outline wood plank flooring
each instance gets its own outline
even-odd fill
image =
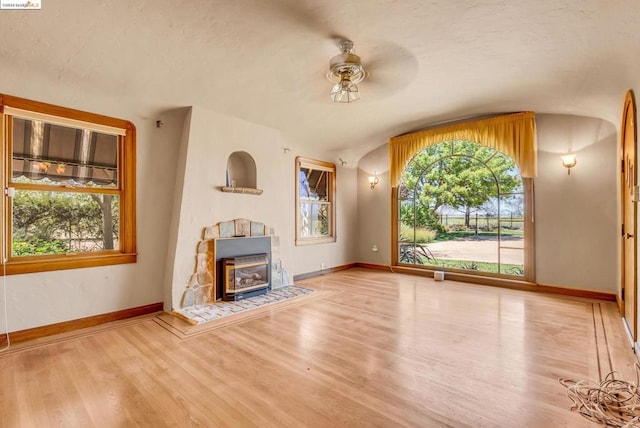
[[[357,268],[305,280],[298,284],[324,291],[320,297],[283,308],[273,308],[210,330],[197,325],[197,334],[179,334],[158,316],[140,317],[37,342],[21,344],[0,355],[0,427],[167,427],[305,427],[411,426],[416,427],[582,427],[595,426],[569,409],[570,403],[558,377],[598,380],[614,369],[631,381],[635,358],[628,343],[614,303],[479,286]]]

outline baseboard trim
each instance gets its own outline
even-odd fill
[[[617,294],[590,290],[568,288],[549,285],[538,284],[536,288],[537,291],[547,293],[565,295],[576,297],[586,298],[600,300],[615,302],[617,301]]]
[[[355,264],[357,268],[358,267],[375,270],[380,270],[389,272],[393,272],[391,266],[387,265],[375,264],[359,262]]]
[[[147,305],[84,318],[38,327],[12,332],[8,333],[11,343],[18,343],[75,330],[94,326],[105,323],[163,311],[164,305],[162,302]]]
[[[445,278],[450,280],[505,288],[553,294],[607,301],[618,302],[619,310],[621,303],[617,294],[589,290],[568,288],[524,281],[493,277],[481,277],[452,272],[446,272]],[[433,277],[433,270],[421,269],[399,266],[394,266],[364,263],[359,262],[355,265],[362,268],[387,271],[397,273],[401,273],[429,277]]]
[[[350,263],[348,264],[342,265],[334,267],[327,268],[319,271],[315,271],[302,274],[294,275],[293,278],[294,282],[319,276],[323,275],[353,268],[358,265],[355,263]]]

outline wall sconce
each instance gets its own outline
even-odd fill
[[[577,161],[576,160],[576,155],[572,153],[561,156],[562,161],[562,165],[567,168],[568,174],[569,176],[571,168],[575,166]]]
[[[374,190],[375,186],[379,183],[379,178],[376,176],[369,176],[368,179],[370,186],[371,190]]]

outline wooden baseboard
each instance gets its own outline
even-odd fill
[[[445,278],[450,280],[513,289],[546,293],[608,301],[618,302],[619,310],[621,302],[616,294],[590,290],[568,288],[503,278],[491,277],[482,277],[452,272],[446,272]],[[433,277],[433,270],[415,268],[399,266],[393,266],[364,263],[356,263],[356,267],[416,275],[428,277]]]
[[[105,323],[134,317],[162,311],[164,307],[164,302],[162,302],[152,304],[123,310],[84,318],[59,323],[38,327],[8,333],[11,343],[18,343],[79,329],[94,326]]]
[[[390,272],[392,272],[391,266],[387,265],[374,264],[366,263],[359,262],[355,264],[357,268],[358,267],[375,270],[380,270]]]
[[[538,284],[535,291],[553,294],[567,295],[569,296],[586,298],[600,300],[616,302],[617,295],[613,293],[609,293],[591,290],[578,289],[568,288],[557,286]]]
[[[357,266],[356,262],[334,267],[327,268],[319,271],[315,271],[307,273],[295,275],[293,277],[294,282],[327,274],[349,269],[356,267]]]

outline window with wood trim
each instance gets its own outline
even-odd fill
[[[23,273],[128,263],[136,262],[135,157],[135,128],[132,122],[0,94],[3,165],[2,178],[5,191],[2,200],[2,250],[8,274]]]
[[[467,274],[533,280],[533,236],[531,179],[521,177],[519,170],[511,158],[493,149],[470,141],[454,140],[429,146],[416,154],[407,164],[402,173],[400,185],[395,192],[394,205],[396,222],[393,229],[395,251],[394,264],[436,270],[443,270]]]
[[[332,242],[336,241],[335,214],[336,172],[335,164],[301,157],[296,157],[296,245],[313,244],[327,242]]]

